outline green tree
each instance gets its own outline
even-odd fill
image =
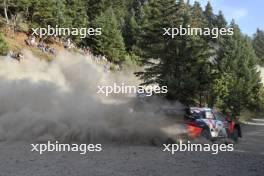
[[[234,115],[239,115],[242,110],[246,108],[251,109],[257,107],[256,102],[259,102],[259,99],[256,95],[259,93],[262,86],[259,73],[256,69],[256,65],[257,61],[250,39],[242,34],[238,26],[233,22],[230,27],[234,28],[234,35],[227,38],[224,43],[220,46],[220,50],[218,58],[216,60],[218,68],[218,79],[215,80],[216,83],[222,86],[214,86],[217,88],[221,90],[221,91],[215,89],[217,94],[218,105],[223,109],[227,109],[232,111]]]
[[[66,1],[66,8],[67,10],[65,12],[66,16],[69,18],[71,23],[69,27],[73,27],[78,28],[87,27],[88,25],[88,18],[85,5],[86,5],[86,0],[72,0],[70,1]]]
[[[20,1],[14,0],[0,0],[1,7],[3,8],[7,24],[9,24],[9,20],[16,17],[19,14],[17,13],[21,13],[23,16],[28,17],[29,13],[28,13],[29,8],[32,3],[32,0],[18,0]]]
[[[264,65],[264,31],[263,31],[259,29],[257,29],[257,31],[254,35],[253,42],[253,46],[256,54],[259,59],[261,65]]]
[[[64,0],[53,0],[55,1],[55,5],[54,12],[51,14],[53,14],[55,18],[53,19],[55,20],[54,23],[60,25],[58,26],[66,27],[67,25],[67,18],[65,17],[66,9],[66,1]]]
[[[209,28],[213,28],[215,25],[215,16],[213,12],[213,8],[210,2],[208,2],[205,8],[204,14],[207,20],[207,25]]]
[[[176,99],[186,104],[195,103],[201,103],[205,102],[206,90],[209,86],[210,78],[208,72],[210,72],[210,59],[211,53],[209,44],[200,36],[194,36],[186,35],[173,38],[170,36],[164,36],[164,27],[173,27],[181,25],[186,28],[190,25],[195,24],[191,17],[192,12],[188,5],[183,0],[176,3],[172,0],[160,1],[162,0],[155,0],[150,2],[149,7],[147,10],[147,18],[141,29],[142,33],[140,41],[140,45],[142,49],[143,56],[145,57],[144,64],[148,66],[144,72],[137,73],[140,78],[144,80],[145,84],[149,84],[156,83],[162,86],[168,86],[168,92],[167,97],[171,99]],[[199,19],[202,24],[203,20]]]
[[[121,30],[115,15],[112,8],[110,7],[103,13],[95,19],[93,25],[98,28],[102,28],[102,34],[94,37],[95,44],[94,48],[96,52],[101,54],[106,55],[107,58],[114,62],[118,63],[124,60],[125,50],[125,46]]]
[[[65,8],[66,6],[65,13],[65,19],[64,24],[61,25],[70,28],[87,28],[89,24],[88,19],[86,8],[86,0],[72,0],[70,1],[66,1],[66,3]],[[68,36],[70,37],[79,45],[81,45],[82,44],[84,39],[81,39],[80,36]]]
[[[56,8],[56,1],[52,0],[39,0],[41,1],[34,0],[34,3],[32,8],[34,9],[32,13],[32,21],[35,25],[40,26],[46,26],[48,25],[55,26],[57,21],[57,16],[55,16],[53,15],[57,13]]]
[[[93,21],[97,16],[102,15],[100,14],[106,10],[105,0],[88,0],[86,4],[86,9],[89,20],[89,21]]]
[[[6,55],[8,52],[8,46],[3,37],[0,32],[0,55]]]
[[[191,9],[192,21],[192,25],[193,27],[202,28],[206,27],[207,23],[206,25],[206,19],[201,6],[199,2],[195,2],[192,8]]]
[[[136,21],[135,16],[131,15],[133,16],[127,18],[126,20],[126,24],[123,31],[124,40],[126,45],[126,47],[128,51],[132,51],[134,46],[136,45],[137,41],[137,37],[139,33],[139,26],[137,22]]]

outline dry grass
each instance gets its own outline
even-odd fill
[[[42,51],[35,47],[31,47],[27,45],[26,46],[25,40],[28,38],[26,34],[21,32],[16,33],[14,37],[12,37],[12,33],[8,32],[5,32],[4,38],[8,44],[10,50],[17,51],[17,52],[23,50],[23,49],[27,49],[31,51],[33,54],[34,55],[39,58],[42,59],[49,61],[53,60],[54,57],[50,54],[44,53]],[[53,43],[55,44],[51,44],[49,45],[53,47],[58,51],[62,50],[64,49],[62,45],[57,43]]]

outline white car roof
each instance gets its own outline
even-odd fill
[[[212,109],[211,108],[203,107],[202,108],[198,107],[190,107],[190,109],[191,111],[198,112],[198,113],[202,111],[212,111]]]

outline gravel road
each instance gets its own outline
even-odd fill
[[[24,142],[14,143],[0,142],[0,176],[175,176],[187,176],[198,175],[209,176],[213,175],[220,176],[262,176],[264,172],[264,126],[243,126],[244,136],[242,140],[236,145],[234,152],[223,152],[216,155],[205,152],[178,152],[174,155],[162,151],[163,148],[149,146],[109,145],[103,145],[103,152],[93,153],[89,153],[85,155],[81,155],[75,152],[63,152],[65,153],[54,152],[46,153],[42,155],[30,151],[31,148],[29,144]]]

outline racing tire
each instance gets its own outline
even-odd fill
[[[213,139],[211,135],[210,130],[206,128],[207,129],[203,129],[201,133],[201,138],[204,139],[211,141],[213,141]]]

